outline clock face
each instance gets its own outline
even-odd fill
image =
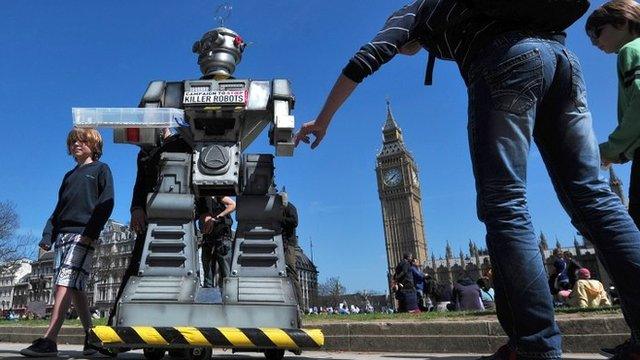
[[[391,168],[383,173],[383,180],[386,185],[391,187],[396,186],[401,182],[402,178],[402,174],[399,168]]]

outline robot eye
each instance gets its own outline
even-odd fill
[[[244,41],[241,36],[236,36],[233,42],[235,47],[236,47],[241,51],[243,51],[246,45]]]

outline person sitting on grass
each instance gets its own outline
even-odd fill
[[[575,284],[567,301],[567,304],[571,306],[583,308],[593,308],[603,306],[611,306],[611,303],[602,283],[599,280],[591,279],[590,271],[586,268],[581,268],[578,272],[578,279]]]
[[[476,311],[485,310],[484,306],[481,300],[481,289],[466,273],[458,279],[453,288],[452,297],[452,302],[447,305],[448,310],[453,311]]]
[[[493,309],[495,306],[495,302],[494,298],[495,296],[494,290],[489,284],[489,280],[486,278],[479,278],[476,283],[480,287],[481,293],[481,300],[483,305],[485,309]]]

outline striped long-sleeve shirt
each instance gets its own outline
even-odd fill
[[[402,46],[413,40],[417,40],[438,58],[456,61],[460,68],[464,70],[475,53],[494,36],[509,29],[508,25],[497,22],[478,12],[467,7],[458,0],[417,0],[394,12],[387,20],[383,27],[372,40],[360,48],[342,71],[345,76],[356,82],[360,82],[367,76],[379,69],[381,65],[391,60],[399,51]]]

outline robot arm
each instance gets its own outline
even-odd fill
[[[273,103],[273,122],[270,134],[270,144],[276,147],[276,156],[292,156],[294,148],[293,137],[293,133],[295,125],[294,116],[290,114],[294,107],[295,99],[292,93],[289,81],[284,79],[275,79],[273,82],[273,91],[272,95]]]
[[[144,149],[146,149],[157,146],[159,138],[158,134],[160,129],[151,127],[147,128],[132,127],[130,128],[118,128],[114,129],[114,143],[127,143],[137,145]],[[161,103],[165,92],[165,81],[152,81],[149,85],[139,104],[139,108],[158,108],[162,107]]]

